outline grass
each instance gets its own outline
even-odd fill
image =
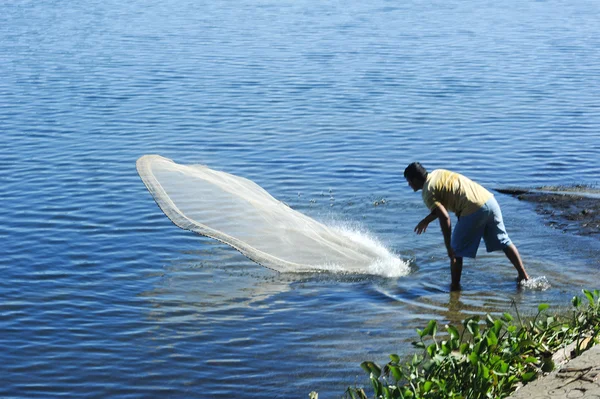
[[[569,344],[575,343],[575,357],[596,343],[600,329],[600,295],[598,290],[593,291],[583,290],[584,300],[577,296],[572,299],[573,310],[562,316],[548,314],[548,304],[539,304],[537,314],[532,320],[523,321],[517,311],[515,317],[507,312],[497,319],[489,315],[482,319],[477,316],[466,319],[460,326],[446,325],[443,332],[438,333],[438,324],[434,319],[422,330],[417,330],[419,340],[412,343],[420,352],[407,361],[401,361],[399,355],[391,354],[389,362],[383,367],[371,361],[366,361],[361,364],[362,369],[369,375],[372,397],[379,399],[424,398],[450,398],[455,399],[504,398],[510,395],[519,385],[528,383],[542,374],[555,368],[552,355]],[[351,387],[343,394],[346,399],[368,399],[367,390],[359,387]]]

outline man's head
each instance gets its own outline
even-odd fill
[[[418,162],[413,162],[407,166],[404,172],[404,176],[412,189],[415,191],[422,189],[425,182],[427,178],[428,173],[426,169]]]

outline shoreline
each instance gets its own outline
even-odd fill
[[[454,398],[471,397],[476,398],[493,397],[513,399],[527,399],[600,398],[600,347],[598,340],[600,329],[600,291],[581,290],[587,299],[586,305],[579,296],[573,297],[574,315],[565,317],[546,312],[550,305],[538,304],[538,314],[530,320],[523,320],[517,315],[516,319],[506,312],[501,318],[473,316],[464,320],[460,330],[454,325],[444,325],[447,334],[436,340],[437,322],[433,320],[422,330],[417,329],[419,340],[412,345],[423,350],[423,354],[414,353],[412,360],[403,360],[396,354],[389,355],[391,361],[383,367],[371,361],[361,362],[361,367],[368,375],[376,398],[386,399],[443,397]],[[344,397],[365,399],[369,397],[363,387],[348,387]]]
[[[550,352],[534,362],[539,362],[538,374],[532,381],[528,376],[518,383],[516,390],[504,397],[511,399],[531,399],[596,398],[600,399],[600,348],[596,331],[591,335],[587,335],[559,349]],[[499,193],[511,195],[522,201],[526,201],[532,204],[536,212],[543,217],[545,225],[569,234],[600,239],[600,190],[586,186],[574,186],[572,187],[544,187],[532,189],[512,188],[494,189]],[[370,378],[374,388],[379,391],[385,386],[385,380],[379,381],[380,368],[371,362],[363,362],[361,367],[370,373]],[[594,294],[584,291],[591,305],[597,311],[600,304],[597,290]],[[365,391],[359,388],[353,391],[349,388],[345,397],[357,397],[366,398]],[[553,370],[544,371],[547,355]],[[432,385],[428,380],[429,388],[419,393],[425,396]],[[543,304],[538,307],[540,313],[548,306]],[[426,330],[432,328],[436,322],[432,320]],[[430,333],[424,330],[420,338]],[[436,351],[432,349],[431,357],[438,350],[436,345]],[[390,393],[386,398],[397,397]],[[491,339],[487,337],[488,343],[494,339],[493,334]],[[478,361],[484,369],[485,363]],[[572,302],[577,309],[576,301]],[[554,315],[548,319],[554,320]],[[597,319],[598,313],[593,316]],[[398,362],[392,358],[392,362]]]

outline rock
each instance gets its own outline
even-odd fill
[[[512,195],[520,200],[534,203],[536,212],[547,217],[546,224],[564,231],[584,236],[596,236],[600,238],[600,190],[592,189],[581,186],[571,187],[549,187],[538,189],[528,189],[512,188],[495,190],[501,193]]]

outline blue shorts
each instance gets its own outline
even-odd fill
[[[502,250],[512,244],[504,225],[500,207],[493,196],[480,209],[473,213],[466,216],[461,216],[453,230],[451,242],[452,249],[457,257],[464,257],[475,258],[482,236],[486,245],[487,252]]]

